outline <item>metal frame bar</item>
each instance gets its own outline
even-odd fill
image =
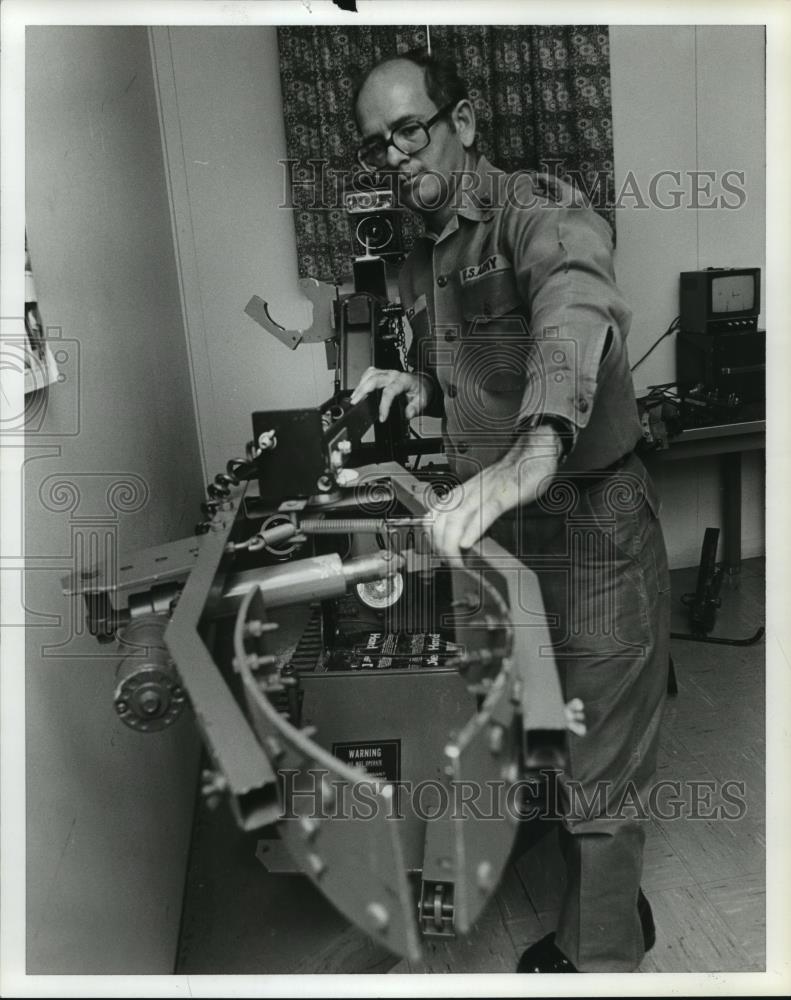
[[[216,580],[232,527],[244,492],[243,488],[232,490],[233,509],[216,515],[213,530],[202,537],[199,556],[183,590],[171,620],[165,632],[165,642],[190,697],[196,720],[210,754],[231,796],[232,807],[239,825],[245,830],[254,830],[277,820],[280,814],[275,771],[243,712],[222,676],[198,630],[209,597],[216,588]]]

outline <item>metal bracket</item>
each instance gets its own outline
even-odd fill
[[[167,612],[177,599],[182,585],[195,565],[201,543],[192,537],[141,550],[119,559],[120,565],[95,565],[85,571],[72,573],[62,578],[61,583],[63,594],[71,597],[80,596],[84,598],[89,632],[101,643],[113,642],[117,632],[132,619],[146,615]],[[127,607],[114,604],[112,599],[123,593],[127,594]]]
[[[255,295],[250,299],[244,311],[248,316],[292,350],[296,349],[301,343],[319,343],[329,340],[335,335],[329,323],[332,317],[332,305],[336,297],[335,286],[319,282],[313,278],[302,278],[299,282],[302,293],[312,302],[312,320],[309,328],[302,330],[286,329],[270,316],[268,302]],[[327,327],[317,320],[324,315],[328,322]]]
[[[191,536],[157,546],[139,550],[128,556],[122,556],[119,560],[120,565],[116,571],[108,575],[107,567],[97,566],[84,573],[72,573],[62,579],[62,592],[67,596],[89,593],[113,593],[134,587],[139,588],[186,578],[194,567],[200,550],[200,541]]]
[[[413,915],[413,904],[406,875],[401,834],[398,825],[392,821],[392,785],[370,778],[363,769],[354,769],[314,742],[315,730],[311,727],[299,730],[276,710],[250,668],[248,644],[251,623],[264,621],[266,606],[259,587],[254,587],[244,598],[238,612],[234,635],[234,652],[240,671],[248,709],[257,735],[283,779],[283,812],[279,826],[280,836],[292,856],[338,910],[388,948],[415,961],[422,957]],[[372,807],[371,815],[357,815],[352,805],[365,799]]]
[[[482,791],[484,796],[483,808],[499,818],[494,822],[476,822],[473,812],[468,813],[457,803],[453,826],[452,864],[456,882],[455,911],[456,928],[461,935],[469,933],[497,887],[507,863],[517,831],[518,817],[509,807],[508,788],[516,783],[520,775],[519,700],[514,694],[514,664],[506,658],[499,674],[489,685],[489,691],[478,713],[446,747],[446,772],[457,789],[467,788]]]

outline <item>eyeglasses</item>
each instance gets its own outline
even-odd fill
[[[405,155],[412,155],[425,149],[431,142],[430,128],[435,124],[454,107],[457,101],[444,106],[426,122],[417,120],[405,122],[393,130],[388,138],[374,137],[361,144],[357,151],[357,160],[366,171],[382,170],[387,164],[388,151],[391,145]]]

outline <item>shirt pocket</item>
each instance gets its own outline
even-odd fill
[[[513,269],[508,267],[469,279],[461,285],[461,296],[463,317],[466,323],[484,327],[509,314],[518,313],[521,305]]]
[[[457,357],[457,373],[465,384],[474,385],[480,391],[496,395],[507,394],[523,394],[527,376],[528,330],[512,268],[505,268],[474,278],[461,286],[462,311],[465,323],[464,332]]]

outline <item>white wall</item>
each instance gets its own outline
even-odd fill
[[[244,444],[252,435],[251,414],[254,410],[314,405],[331,396],[332,384],[323,345],[302,345],[293,353],[243,313],[253,293],[269,301],[272,316],[283,325],[309,326],[311,309],[298,288],[296,244],[292,209],[284,208],[284,172],[280,162],[287,157],[282,109],[276,27],[259,27],[161,28],[153,30],[166,151],[176,221],[198,409],[208,475],[222,469],[229,457],[244,454]]]
[[[614,26],[610,28],[615,184],[619,192],[631,170],[642,192],[647,192],[651,177],[662,170],[681,171],[686,195],[679,209],[637,208],[629,197],[617,214],[616,277],[634,312],[628,350],[634,363],[678,314],[678,272],[713,266],[761,266],[765,275],[765,127],[764,32],[761,26]],[[657,471],[671,567],[697,564],[705,527],[722,525],[717,459],[667,463]],[[764,552],[764,454],[751,452],[743,458],[743,556],[756,556]],[[691,207],[692,171],[743,171],[746,200],[738,210]],[[636,390],[675,379],[675,339],[670,337],[635,371]],[[675,184],[667,179],[658,190],[666,203]],[[718,179],[711,186],[712,197],[724,193]],[[701,195],[700,204],[712,200]]]
[[[189,717],[162,733],[143,737],[121,724],[113,709],[116,656],[89,636],[71,634],[82,624],[61,592],[60,579],[80,557],[76,534],[108,537],[125,553],[188,535],[197,519],[202,480],[147,34],[143,27],[38,28],[27,29],[26,70],[27,148],[26,152],[27,226],[42,319],[61,339],[51,341],[66,380],[31,402],[25,483],[25,547],[31,569],[26,573],[27,955],[29,973],[167,973],[173,971],[196,779],[197,739]],[[107,491],[124,480],[131,486],[114,497]]]

